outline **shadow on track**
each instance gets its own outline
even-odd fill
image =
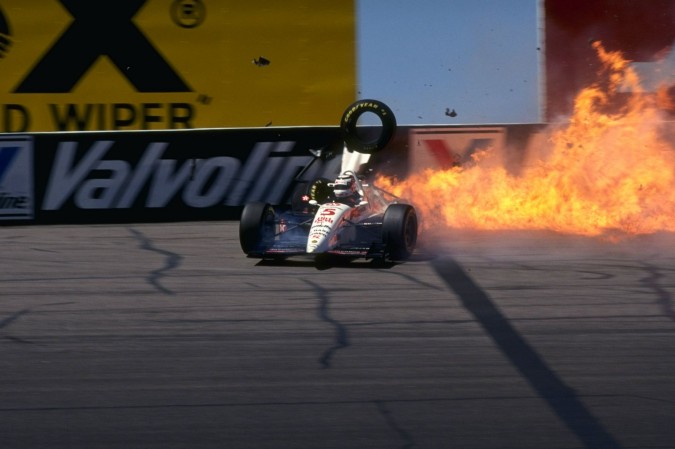
[[[290,258],[268,259],[262,259],[255,266],[280,266],[303,267],[315,268],[321,271],[336,268],[365,269],[390,269],[399,264],[398,262],[384,261],[373,259],[374,260],[355,259],[336,256],[324,255],[320,257],[313,258]]]
[[[546,363],[509,322],[508,318],[504,316],[488,295],[468,276],[457,262],[451,258],[435,259],[431,264],[436,272],[459,297],[463,305],[475,318],[501,351],[538,394],[583,444],[585,448],[593,449],[597,448],[610,449],[621,448],[620,444],[609,434],[602,424],[586,407],[573,390]]]

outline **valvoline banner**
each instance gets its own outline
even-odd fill
[[[254,200],[281,205],[289,200],[299,181],[307,182],[319,177],[335,177],[340,168],[342,146],[339,127],[289,127],[285,128],[241,128],[235,129],[69,133],[38,133],[33,136],[35,152],[35,220],[39,223],[170,221],[237,218],[241,206]],[[321,149],[336,156],[331,160],[316,160],[310,151]],[[2,155],[12,156],[7,149],[2,149]],[[12,140],[12,146],[17,148],[18,137]]]
[[[194,128],[333,125],[340,117],[343,107],[354,100],[356,92],[354,1],[310,0],[102,0],[1,0],[0,10],[0,132],[187,129]]]

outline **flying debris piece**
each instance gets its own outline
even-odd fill
[[[451,117],[456,117],[457,115],[456,111],[454,109],[450,110],[450,108],[446,108],[445,115]]]
[[[270,60],[267,59],[261,56],[256,59],[252,59],[254,60],[252,62],[259,67],[262,67],[267,66],[270,64]]]
[[[267,127],[271,126],[273,122],[272,121],[268,121],[270,122],[266,123],[265,127]]]

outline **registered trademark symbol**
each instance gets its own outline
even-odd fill
[[[200,25],[204,21],[206,14],[205,6],[201,0],[174,0],[171,7],[171,16],[173,21],[179,26],[185,28],[194,28]]]

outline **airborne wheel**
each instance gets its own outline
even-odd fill
[[[347,108],[343,114],[341,121],[341,129],[344,141],[349,151],[354,151],[365,154],[373,154],[383,149],[392,138],[396,130],[397,124],[393,111],[384,103],[377,100],[365,99],[356,101]],[[366,113],[372,113],[380,120],[381,126],[379,135],[373,139],[364,139],[360,136],[357,126],[359,118]]]

